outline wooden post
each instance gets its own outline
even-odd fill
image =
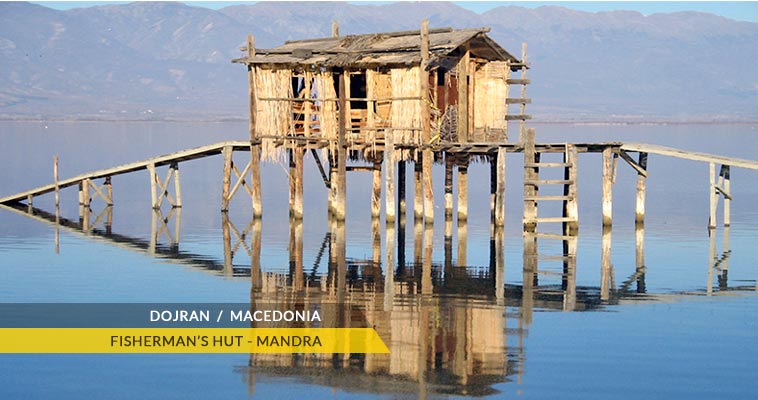
[[[457,130],[458,142],[463,143],[468,142],[469,134],[469,95],[469,80],[470,52],[466,47],[464,55],[460,59],[457,66],[458,72],[457,82],[458,88],[457,121]]]
[[[421,159],[424,155],[420,152],[417,153],[417,158],[414,162],[414,220],[422,219],[424,214],[423,209],[424,204],[423,201],[423,163]]]
[[[459,218],[457,225],[457,237],[458,241],[457,256],[457,265],[463,267],[467,266],[467,222],[464,218],[463,220]]]
[[[527,66],[526,68],[527,60],[527,45],[524,41],[522,44],[522,56],[521,63],[524,64],[521,68],[521,79],[526,81],[527,75],[526,77]],[[520,123],[520,138],[525,134],[526,120],[521,118]],[[526,85],[522,83],[521,87],[520,98],[522,99],[526,99]],[[525,115],[526,107],[526,102],[522,102],[520,105],[520,115]],[[522,142],[524,141],[520,140]]]
[[[233,275],[233,254],[231,240],[231,223],[229,219],[228,213],[222,211],[222,234],[224,250],[224,257],[223,272],[224,276],[229,277]]]
[[[157,177],[155,169],[155,165],[156,164],[152,163],[147,165],[147,170],[148,168],[151,190],[151,206],[154,210],[161,206],[157,203],[157,193],[156,189],[157,183]]]
[[[109,176],[105,178],[104,183],[106,194],[107,201],[106,202],[109,206],[114,204],[113,199],[113,194],[111,177]]]
[[[232,163],[232,156],[233,150],[231,146],[225,146],[222,151],[224,162],[223,174],[222,181],[222,188],[221,211],[224,212],[228,211],[230,196],[231,179]]]
[[[349,72],[344,70],[338,77],[339,115],[338,145],[337,152],[337,178],[334,184],[336,184],[336,195],[334,207],[334,216],[339,221],[344,221],[346,214],[346,164],[347,158],[346,145],[346,131],[349,117],[347,113],[346,88],[346,82]]]
[[[495,200],[497,188],[497,155],[489,155],[488,157],[490,169],[490,221],[491,225],[495,225],[495,216],[496,202]]]
[[[724,217],[724,227],[730,227],[730,204],[731,200],[730,179],[730,165],[722,165],[721,170],[721,176],[723,180],[723,184],[722,188],[724,191],[723,207]]]
[[[602,169],[602,220],[603,226],[612,226],[612,200],[613,170],[613,157],[611,148],[608,147],[603,150],[602,155],[603,166]]]
[[[567,198],[564,201],[564,217],[571,219],[565,223],[564,235],[577,235],[579,227],[578,204],[578,152],[575,145],[571,144],[567,144],[565,156],[565,161],[568,165],[564,171],[564,177],[569,183],[564,186],[564,194]]]
[[[446,223],[449,219],[452,219],[453,209],[453,168],[454,162],[453,157],[451,153],[445,153],[445,164],[444,187],[445,213],[445,219]]]
[[[248,64],[249,91],[250,107],[250,119],[249,124],[251,164],[250,170],[251,174],[252,191],[251,198],[254,218],[262,218],[262,203],[260,173],[260,144],[257,137],[257,97],[255,79],[256,81],[255,68],[252,64]],[[247,40],[248,57],[253,58],[255,54],[254,39],[253,35],[248,35]]]
[[[497,152],[496,167],[496,190],[494,202],[494,221],[496,226],[501,227],[505,226],[505,198],[506,176],[506,148],[500,147]]]
[[[645,215],[646,189],[646,178],[643,174],[638,174],[637,181],[636,203],[635,210],[635,223],[644,223]],[[648,153],[644,152],[639,152],[638,165],[645,170],[647,170],[648,157]]]
[[[53,169],[54,180],[55,190],[55,207],[59,207],[60,202],[60,198],[59,191],[60,193],[59,182],[59,174],[58,163],[59,159],[57,155],[55,155],[54,157],[53,164],[54,162]]]
[[[458,159],[458,174],[457,178],[458,182],[458,192],[457,213],[458,223],[467,221],[468,213],[467,205],[468,197],[468,154],[463,154],[459,153],[457,157]]]
[[[290,169],[289,173],[290,185],[290,217],[296,219],[303,219],[303,178],[304,150],[305,149],[297,147],[290,150]]]
[[[716,178],[715,165],[712,161],[709,164],[709,192],[710,214],[708,229],[715,229],[717,221],[716,219],[717,205],[718,200],[716,188]]]
[[[332,34],[331,34],[333,38],[339,37],[339,25],[338,21],[334,20],[333,22],[332,20],[331,30]]]
[[[533,128],[529,128],[524,131],[522,137],[524,145],[524,197],[523,224],[524,230],[528,232],[534,232],[536,228],[537,210],[537,203],[536,198],[537,190],[535,184],[538,174],[538,168],[536,164],[535,137],[535,132]]]
[[[429,92],[429,72],[427,68],[429,61],[429,20],[422,20],[420,32],[421,38],[420,86],[421,90],[422,120],[422,142],[425,146],[431,144],[431,122]],[[430,225],[434,223],[434,204],[433,191],[432,168],[434,155],[432,151],[428,149],[422,152],[423,187],[425,223]]]
[[[398,207],[398,215],[404,217],[406,214],[406,164],[405,160],[398,160],[398,181],[397,185]]]
[[[82,203],[85,207],[89,208],[92,200],[90,192],[90,184],[91,184],[89,179],[84,179],[82,182]]]
[[[373,162],[372,177],[372,187],[371,210],[371,215],[372,219],[378,219],[381,214],[381,197],[382,175],[381,166],[382,168],[382,154],[377,153]]]
[[[182,196],[180,178],[178,164],[177,162],[172,163],[170,168],[173,169],[174,187],[176,196],[175,203],[174,207],[181,208],[182,206]]]
[[[385,219],[387,224],[394,224],[396,216],[395,201],[395,172],[394,149],[394,138],[389,129],[385,129],[385,153],[384,157],[385,169]]]

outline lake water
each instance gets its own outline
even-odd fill
[[[537,273],[525,257],[521,231],[523,159],[519,153],[507,155],[506,227],[497,240],[492,238],[489,222],[489,166],[481,163],[470,166],[468,225],[445,227],[442,205],[443,168],[435,165],[434,176],[438,220],[431,231],[415,227],[410,213],[403,232],[372,224],[369,205],[371,180],[365,171],[348,173],[348,216],[343,227],[327,220],[326,189],[311,157],[306,158],[305,216],[301,225],[288,220],[286,164],[269,162],[262,167],[264,218],[253,224],[249,200],[242,191],[232,202],[227,219],[220,211],[222,160],[217,156],[180,164],[183,202],[180,214],[165,207],[157,215],[150,207],[148,174],[143,171],[112,178],[115,204],[109,209],[96,199],[86,228],[80,221],[75,187],[63,190],[60,215],[66,223],[55,229],[53,195],[35,198],[36,219],[19,210],[0,209],[0,303],[214,303],[333,304],[338,326],[373,326],[391,350],[390,355],[166,355],[0,354],[0,399],[63,398],[153,399],[262,398],[436,398],[482,396],[501,398],[581,398],[744,399],[756,396],[754,364],[758,354],[758,171],[732,168],[732,227],[708,234],[708,164],[650,154],[645,232],[634,227],[636,171],[620,160],[614,191],[614,221],[612,233],[601,228],[601,158],[597,153],[579,156],[579,233],[574,267],[561,259],[539,258]],[[69,123],[1,122],[0,197],[52,182],[52,156],[60,156],[60,178],[222,140],[245,140],[247,123]],[[535,125],[539,142],[636,141],[750,159],[758,154],[758,125],[627,125],[607,126]],[[538,253],[543,256],[563,254],[562,242],[538,238]],[[392,248],[393,272],[387,273],[387,246]],[[409,203],[412,209],[412,182],[408,182]],[[340,259],[338,250],[344,243],[346,258]]]

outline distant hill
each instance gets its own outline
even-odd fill
[[[273,47],[286,40],[330,35],[331,20],[338,19],[342,34],[417,29],[422,18],[429,18],[432,27],[492,27],[491,36],[512,53],[519,54],[522,41],[527,43],[533,85],[529,86],[530,110],[537,120],[596,121],[693,120],[758,120],[758,77],[754,63],[758,56],[758,25],[702,13],[688,12],[646,15],[627,11],[588,13],[552,6],[533,9],[513,6],[495,8],[481,15],[449,3],[399,3],[383,5],[311,2],[263,2],[214,10],[177,3],[136,3],[82,8],[60,11],[28,3],[0,2],[0,118],[192,119],[247,118],[247,87],[245,69],[228,61],[241,54],[239,49],[248,33],[254,33],[258,47]]]

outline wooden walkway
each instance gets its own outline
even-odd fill
[[[60,180],[57,185],[59,189],[77,185],[86,180],[110,177],[136,171],[146,170],[152,165],[157,167],[206,157],[221,154],[224,148],[231,146],[235,151],[250,150],[250,141],[226,141],[209,145],[180,151],[114,167],[95,171],[75,176],[64,180]],[[30,196],[35,197],[44,194],[54,192],[57,184],[53,183],[48,185],[43,186],[8,196],[0,198],[0,204],[9,204],[27,200]]]

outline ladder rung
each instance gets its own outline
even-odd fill
[[[526,185],[539,185],[558,184],[571,184],[574,182],[571,180],[525,180],[524,183]]]
[[[528,120],[532,118],[531,115],[528,115],[522,114],[520,115],[505,115],[504,118],[506,121],[515,120]]]
[[[506,79],[506,83],[509,84],[515,84],[526,85],[531,83],[530,79]]]
[[[577,236],[562,235],[558,234],[544,233],[537,233],[534,235],[538,238],[545,238],[562,240],[566,240],[571,239],[576,237]]]
[[[532,100],[529,98],[507,98],[506,100],[506,104],[531,104]]]
[[[564,276],[563,275],[565,274],[562,272],[545,270],[538,270],[537,273],[541,275]]]
[[[569,217],[539,217],[534,220],[538,223],[541,222],[546,222],[550,223],[557,222],[572,222],[576,221],[573,218]]]
[[[525,163],[524,167],[532,168],[553,167],[571,167],[572,165],[571,163],[551,162],[547,162],[541,163],[543,162],[539,163]]]
[[[566,200],[572,200],[574,196],[562,195],[556,195],[554,196],[525,196],[524,199],[526,201],[545,201]]]

